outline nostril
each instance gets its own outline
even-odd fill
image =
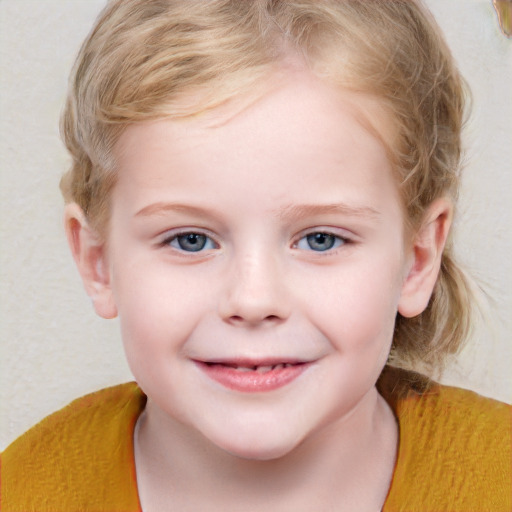
[[[269,315],[257,318],[255,317],[250,318],[239,315],[233,315],[228,318],[231,323],[238,324],[245,323],[249,324],[266,323],[277,323],[282,319],[277,315]]]

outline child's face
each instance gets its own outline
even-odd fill
[[[108,268],[112,297],[120,318],[125,349],[134,375],[149,398],[149,411],[160,411],[168,421],[178,421],[227,451],[245,457],[265,459],[282,456],[326,426],[374,403],[375,383],[388,356],[398,306],[409,260],[403,237],[403,218],[396,188],[384,146],[356,112],[356,105],[382,134],[392,128],[371,100],[334,90],[301,72],[236,115],[215,114],[183,121],[163,120],[127,128],[116,149],[120,178],[113,192],[108,254]]]

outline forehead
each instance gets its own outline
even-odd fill
[[[335,86],[300,67],[286,66],[286,70],[266,76],[263,82],[253,84],[253,88],[223,102],[220,106],[196,113],[192,104],[202,104],[196,93],[190,98],[183,98],[184,111],[190,111],[190,115],[181,116],[176,119],[164,117],[155,121],[135,123],[123,131],[115,147],[118,164],[134,144],[149,142],[153,137],[152,132],[162,126],[161,121],[165,121],[170,142],[183,143],[196,137],[199,141],[219,133],[224,139],[227,133],[239,132],[250,118],[252,143],[259,136],[262,143],[273,138],[276,143],[283,142],[283,131],[279,132],[276,122],[287,126],[285,131],[290,138],[307,135],[298,132],[307,120],[311,142],[317,140],[333,130],[341,132],[344,124],[353,123],[354,139],[359,131],[363,131],[375,138],[390,153],[394,147],[397,136],[395,120],[379,99],[361,92],[352,91]],[[343,116],[337,116],[336,112],[343,112]],[[269,130],[269,123],[275,128]],[[261,127],[263,131],[256,131]]]
[[[342,177],[345,189],[376,189],[376,181],[390,180],[391,167],[386,146],[392,141],[394,131],[392,121],[377,100],[367,95],[334,88],[309,73],[297,72],[277,77],[275,81],[269,83],[265,94],[236,98],[220,107],[197,116],[179,120],[164,119],[132,125],[122,135],[115,149],[119,174],[115,195],[148,189],[159,190],[159,184],[165,183],[173,193],[182,189],[185,183],[195,179],[197,193],[205,196],[218,185],[218,176],[230,176],[231,184],[242,183],[249,189],[262,188],[262,183],[266,182],[269,197],[297,189],[304,197],[299,199],[306,201],[313,188],[325,192],[330,180],[340,185]],[[309,180],[308,188],[299,186]],[[336,200],[334,190],[331,197]]]

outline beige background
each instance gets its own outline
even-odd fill
[[[67,250],[61,223],[62,205],[57,181],[69,162],[58,137],[58,120],[65,93],[67,75],[78,47],[104,2],[100,0],[0,0],[0,296],[1,319],[0,338],[0,449],[41,418],[84,393],[131,378],[123,356],[117,322],[101,320],[95,316]],[[466,132],[468,162],[456,231],[460,257],[485,287],[492,300],[487,307],[488,320],[480,325],[457,365],[450,368],[445,380],[512,403],[512,267],[511,202],[512,180],[512,41],[500,34],[490,0],[427,0],[442,26],[474,94],[473,118]]]

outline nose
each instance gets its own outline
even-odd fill
[[[223,320],[231,325],[253,327],[263,325],[273,325],[281,323],[287,319],[290,313],[290,305],[284,281],[283,272],[275,258],[270,254],[257,254],[253,253],[242,257],[231,266],[222,298],[219,305],[219,313]]]

